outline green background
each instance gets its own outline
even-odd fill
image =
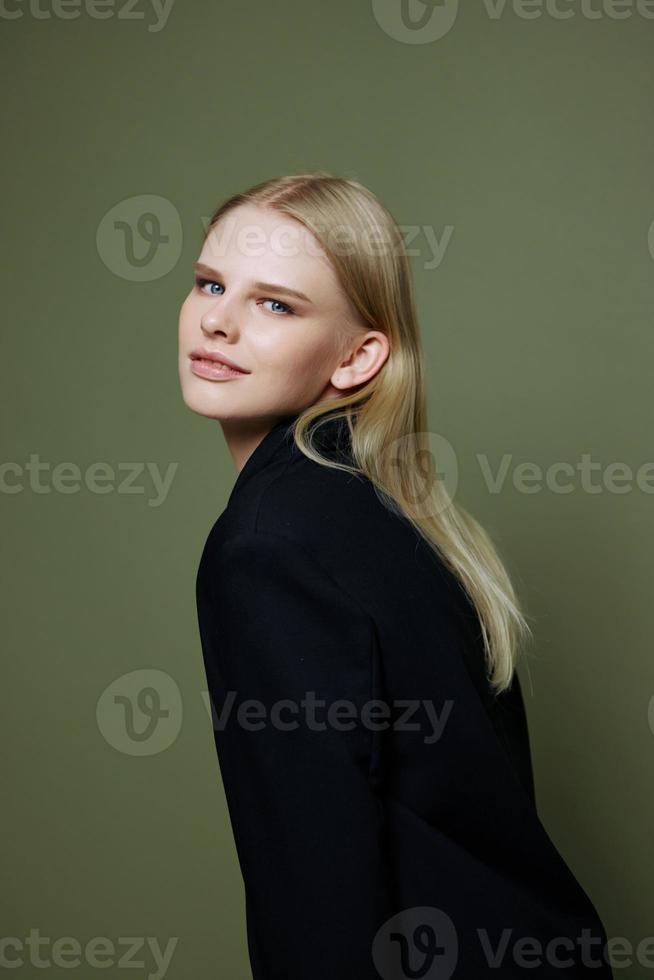
[[[483,3],[463,6],[449,32],[429,43],[412,43],[387,28],[398,10],[368,3],[175,4],[162,30],[143,1],[126,16],[57,16],[45,17],[16,3],[17,19],[2,18],[5,222],[3,365],[4,461],[16,464],[3,487],[5,805],[3,809],[4,935],[113,939],[129,936],[179,937],[166,977],[248,979],[242,884],[215,755],[195,611],[195,573],[207,531],[224,506],[236,476],[219,426],[185,409],[177,379],[177,318],[202,240],[203,222],[226,196],[270,176],[320,168],[362,181],[378,195],[402,226],[428,227],[448,245],[435,268],[423,233],[410,244],[427,363],[431,429],[453,444],[459,465],[458,498],[494,535],[532,619],[536,644],[520,671],[527,702],[541,821],[599,910],[610,936],[623,936],[635,946],[620,977],[651,977],[653,969],[636,962],[635,945],[654,932],[652,825],[654,738],[652,634],[652,494],[635,485],[637,467],[652,461],[653,259],[647,236],[654,217],[652,94],[654,22],[636,10],[621,20],[595,0],[593,19],[575,2],[559,5],[574,15],[526,17],[509,4],[495,17]],[[139,670],[162,671],[178,695],[158,750],[111,729],[108,685]],[[152,265],[130,263],[102,220],[119,202],[159,195],[179,217]],[[511,480],[518,463],[578,463],[585,452],[601,465],[591,494],[573,477],[571,493],[522,492]],[[111,465],[117,475],[108,492],[36,492],[24,467],[33,453],[45,464],[43,485],[59,463]],[[158,507],[147,470],[134,480],[140,494],[118,489],[126,462],[175,469],[170,490]],[[617,461],[634,471],[626,493],[601,488],[602,471]],[[509,475],[500,493],[490,493],[479,456],[494,470],[510,455]],[[83,963],[75,970],[54,967],[45,975],[118,975]],[[44,976],[26,953],[14,977]],[[142,949],[132,955],[147,964],[129,975],[146,977],[155,967]]]

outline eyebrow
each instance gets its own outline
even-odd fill
[[[312,302],[309,297],[302,292],[283,285],[257,281],[251,284],[255,289],[266,290],[292,296],[312,304]],[[196,272],[202,273],[208,277],[216,277],[221,278],[221,274],[218,271],[207,266],[202,263],[196,263],[194,267]]]

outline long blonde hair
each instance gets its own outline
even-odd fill
[[[488,681],[497,694],[510,687],[522,640],[532,635],[505,568],[486,530],[460,505],[455,505],[437,474],[440,462],[430,450],[423,366],[423,356],[409,264],[400,230],[391,214],[367,187],[356,181],[317,171],[273,178],[229,198],[212,214],[207,235],[219,219],[241,204],[271,209],[297,220],[317,239],[334,269],[357,317],[367,328],[383,332],[389,340],[390,354],[378,373],[357,391],[307,407],[294,422],[293,435],[298,448],[313,461],[367,476],[385,505],[402,513],[458,579],[477,614],[483,639]],[[321,456],[311,439],[320,417],[347,419],[354,467]],[[333,244],[345,227],[356,245],[347,252]],[[356,243],[375,239],[375,249],[357,247]]]

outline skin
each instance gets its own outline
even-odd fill
[[[337,398],[369,381],[381,368],[389,354],[389,341],[383,332],[366,329],[357,316],[321,246],[300,222],[272,210],[248,205],[239,207],[220,219],[205,240],[196,265],[196,281],[182,305],[179,320],[179,372],[183,401],[193,412],[219,421],[237,472],[271,428],[286,415],[295,414],[315,403]],[[191,372],[190,352],[199,346],[224,354],[250,373],[219,381],[203,379]],[[287,289],[256,288],[256,281],[281,285]],[[286,292],[288,288],[302,292],[306,300]]]

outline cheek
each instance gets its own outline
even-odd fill
[[[279,351],[275,358],[275,374],[274,379],[269,375],[271,395],[274,389],[274,399],[289,402],[296,405],[312,404],[321,396],[338,362],[338,356],[334,349],[333,333],[325,337],[319,338],[313,337],[309,343],[306,338],[286,350],[283,362],[278,359]]]
[[[177,332],[179,342],[187,347],[190,345],[196,347],[202,338],[201,337],[200,321],[202,317],[203,309],[202,301],[191,293],[186,298],[180,307],[179,312],[179,318]]]
[[[325,371],[331,373],[333,360],[335,356],[333,332],[318,331],[311,324],[293,324],[294,329],[277,329],[257,338],[257,360],[262,368],[280,377],[294,377],[310,372],[315,375]]]
[[[197,323],[197,315],[194,309],[195,304],[192,297],[190,296],[185,299],[180,308],[178,324],[178,333],[180,340],[190,335],[193,329],[194,323]]]

